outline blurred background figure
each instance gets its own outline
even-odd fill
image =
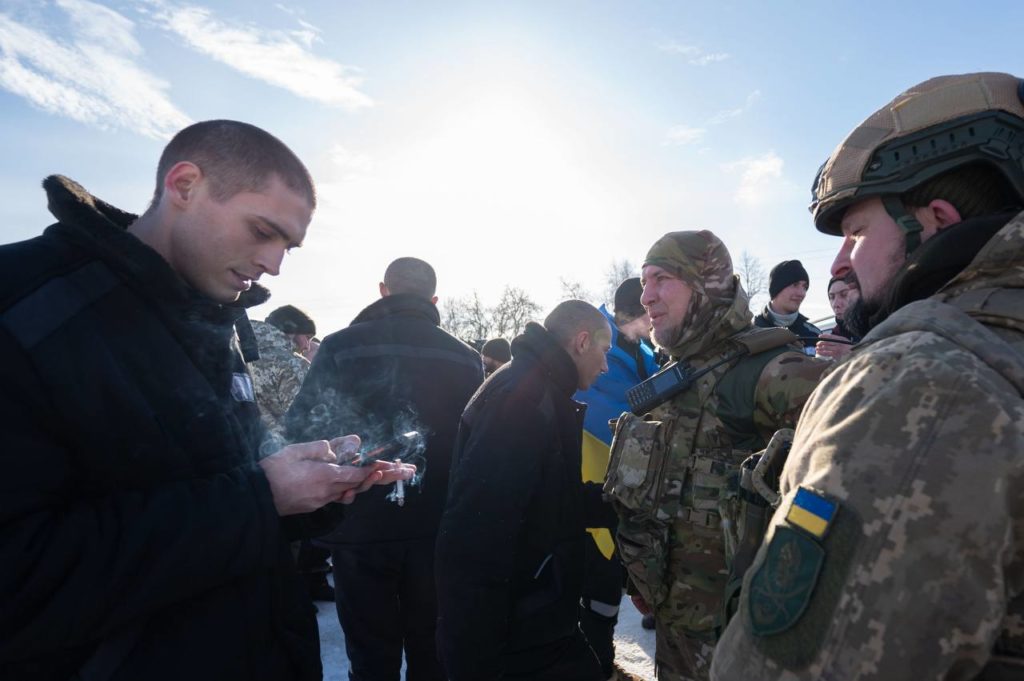
[[[611,346],[606,356],[608,371],[598,377],[589,389],[577,391],[574,398],[588,406],[585,416],[582,453],[582,477],[585,482],[603,483],[607,471],[612,432],[609,422],[628,409],[626,391],[658,370],[652,347],[645,342],[651,321],[640,301],[643,288],[638,276],[623,281],[617,289],[614,298],[614,315],[603,304],[599,311],[606,317],[611,329]],[[594,541],[587,542],[585,553],[585,573],[580,612],[580,625],[599,661],[605,678],[630,679],[634,678],[615,664],[613,639],[626,577],[625,569],[615,551],[613,536],[614,528],[587,528]],[[650,620],[653,629],[653,615]]]
[[[789,260],[778,263],[769,273],[769,294],[771,299],[760,315],[754,318],[755,326],[764,328],[777,327],[787,328],[800,338],[806,354],[814,355],[817,336],[821,335],[821,330],[809,322],[807,317],[799,313],[799,309],[806,296],[809,286],[809,275],[799,260]]]
[[[273,310],[263,322],[253,321],[252,326],[258,344],[259,359],[248,364],[252,376],[257,402],[264,425],[275,436],[282,435],[282,420],[301,386],[311,362],[302,354],[309,351],[311,340],[316,333],[315,321],[302,310],[292,305],[286,305]]]
[[[489,340],[482,345],[481,352],[485,374],[488,376],[496,370],[511,360],[511,351],[509,342],[503,338],[495,338]]]
[[[829,302],[835,316],[835,326],[826,333],[822,333],[816,347],[816,354],[820,357],[835,359],[840,359],[848,354],[852,348],[851,344],[840,342],[833,342],[833,340],[844,340],[856,343],[861,339],[848,329],[844,320],[844,315],[848,308],[860,299],[860,290],[856,281],[847,277],[833,276],[829,283],[828,290]]]

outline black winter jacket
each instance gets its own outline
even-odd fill
[[[402,508],[386,498],[393,488],[379,485],[361,494],[358,502],[346,508],[344,521],[321,542],[334,545],[428,538],[435,535],[447,493],[450,461],[461,412],[483,380],[482,360],[476,351],[438,327],[440,319],[436,306],[427,300],[407,293],[385,296],[364,309],[347,328],[326,337],[285,419],[290,440],[327,439],[352,432],[361,436],[365,451],[408,430],[420,430],[426,437],[426,450],[414,461],[423,477],[419,485],[406,485],[406,501]]]
[[[41,237],[0,247],[0,415],[4,446],[0,452],[0,604],[0,679],[69,679],[96,653],[116,670],[105,678],[124,680],[320,679],[319,645],[314,614],[297,578],[266,478],[254,461],[260,426],[247,373],[233,343],[235,322],[247,323],[243,308],[213,304],[190,290],[159,255],[123,229],[135,218],[95,199],[72,182],[56,177],[46,180],[50,206],[58,220]]]
[[[452,681],[497,679],[508,669],[524,675],[547,666],[560,652],[559,645],[576,635],[587,527],[608,527],[614,515],[601,500],[599,486],[583,484],[581,476],[581,436],[585,406],[572,399],[579,377],[570,357],[542,326],[532,323],[512,344],[513,360],[492,375],[473,398],[462,416],[452,468],[449,496],[437,541],[436,572],[439,606],[438,651]]]
[[[817,337],[822,333],[820,329],[809,322],[808,318],[798,313],[797,320],[787,328],[796,335],[801,338],[801,343],[805,349],[810,349],[809,354],[813,354],[813,350],[817,342]],[[776,325],[766,304],[763,312],[753,318],[755,326],[763,328],[772,328]]]

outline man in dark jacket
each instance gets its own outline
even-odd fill
[[[583,301],[566,301],[554,309],[542,326],[532,322],[512,344],[513,360],[493,374],[471,401],[462,417],[453,461],[450,491],[437,542],[437,576],[439,607],[438,647],[451,681],[505,679],[596,681],[603,679],[600,666],[579,629],[578,619],[588,527],[608,527],[615,517],[601,500],[599,486],[581,482],[581,435],[585,407],[571,398],[576,389],[587,389],[600,373],[607,370],[606,354],[610,347],[611,331],[603,314]]]
[[[417,461],[421,473],[416,485],[408,486],[402,506],[388,499],[388,490],[378,488],[367,493],[324,542],[332,548],[338,613],[344,632],[353,681],[399,678],[404,647],[409,678],[429,681],[446,678],[437,659],[435,641],[436,603],[433,556],[435,539],[447,491],[449,466],[460,414],[483,379],[482,362],[477,352],[441,329],[435,294],[436,276],[432,266],[418,258],[403,257],[391,262],[380,285],[381,298],[360,312],[350,326],[325,338],[314,364],[287,417],[289,435],[296,440],[321,438],[332,432],[356,432],[371,446],[415,429],[425,435],[425,450]]]
[[[800,260],[788,260],[777,264],[771,271],[769,277],[769,294],[771,299],[760,315],[754,318],[755,326],[764,328],[779,327],[787,328],[800,338],[807,354],[814,355],[817,338],[821,333],[820,329],[809,322],[805,316],[798,312],[809,288],[809,277]]]
[[[388,475],[330,464],[336,456],[327,442],[291,445],[256,463],[261,428],[251,381],[239,353],[235,329],[248,327],[244,308],[268,297],[254,282],[265,272],[276,276],[286,248],[302,241],[316,200],[306,168],[283,143],[256,127],[231,121],[210,121],[189,126],[172,139],[160,159],[156,194],[149,209],[138,219],[99,200],[66,178],[51,176],[43,184],[57,222],[35,239],[0,247],[0,412],[5,445],[0,451],[0,537],[0,677],[7,679],[319,679],[321,675],[316,621],[291,561],[288,540],[310,512],[333,500],[349,501],[362,484],[412,473],[392,466]]]

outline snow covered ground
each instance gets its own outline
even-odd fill
[[[641,617],[627,597],[622,602],[619,621],[616,631],[616,660],[623,669],[650,680],[654,680],[653,663],[655,639],[654,632],[645,630],[641,627]],[[318,602],[317,607],[325,681],[348,681],[349,664],[345,651],[345,647],[334,604]]]

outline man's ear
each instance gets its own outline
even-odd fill
[[[203,177],[201,169],[193,163],[187,161],[183,161],[175,164],[164,176],[163,195],[172,205],[181,208],[185,207],[191,198],[196,187]]]
[[[957,208],[947,201],[942,199],[934,199],[926,206],[915,209],[914,215],[923,227],[922,240],[926,240],[938,232],[962,221],[963,219]]]
[[[435,305],[437,304],[438,298],[436,295],[431,297],[431,303]]]
[[[383,282],[379,282],[379,290],[381,297],[386,297],[391,294],[388,288]]]
[[[589,349],[592,339],[589,331],[584,330],[577,333],[574,340],[573,348],[576,354],[583,354]]]

